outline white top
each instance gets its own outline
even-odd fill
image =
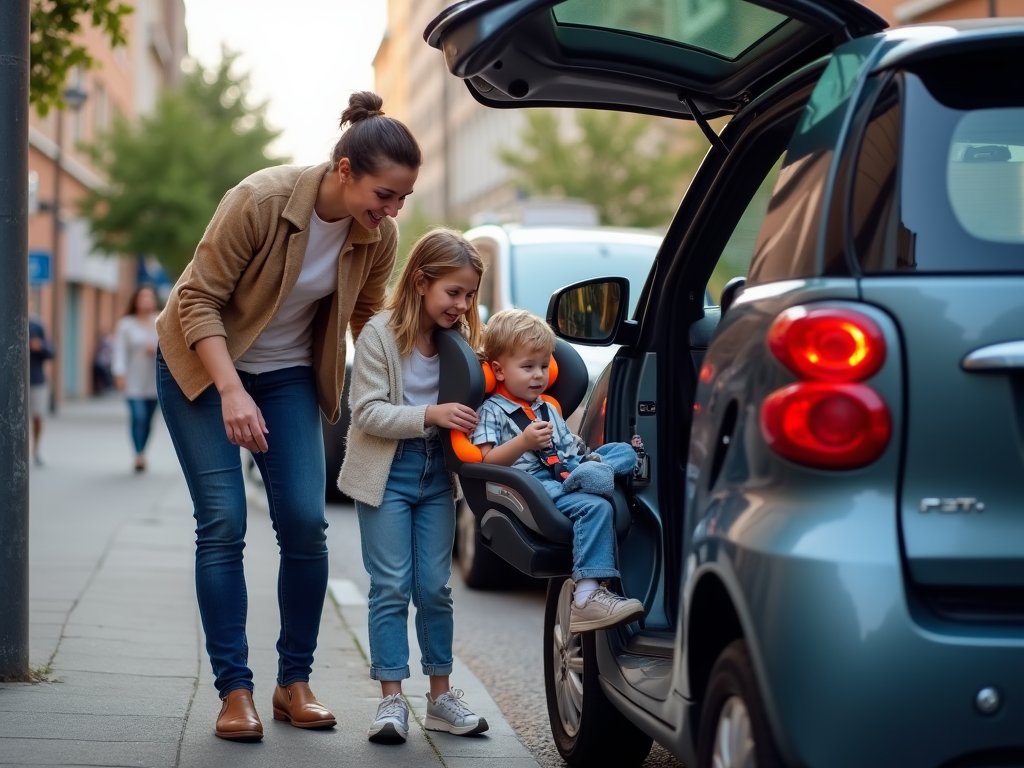
[[[132,314],[120,319],[115,326],[111,367],[113,375],[125,377],[125,396],[134,399],[157,399],[155,369],[155,354],[158,342],[158,337],[155,324],[156,314],[147,321]]]
[[[413,406],[436,405],[438,401],[439,387],[439,356],[426,357],[414,347],[412,354],[402,357],[403,404]]]
[[[312,323],[319,301],[337,290],[339,255],[351,228],[352,216],[330,223],[322,221],[314,210],[310,223],[310,233],[300,273],[295,285],[281,304],[270,323],[253,344],[234,364],[237,368],[250,373],[263,373],[288,367],[312,365]]]

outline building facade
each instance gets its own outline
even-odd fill
[[[94,140],[119,114],[130,119],[153,110],[160,90],[177,83],[186,49],[183,0],[135,0],[133,13],[127,19],[127,45],[114,49],[99,31],[85,25],[81,39],[99,66],[86,71],[76,70],[67,85],[85,94],[85,101],[76,109],[51,110],[45,118],[32,111],[29,128],[29,166],[31,195],[37,202],[29,217],[30,311],[41,318],[57,354],[50,364],[49,376],[55,404],[66,398],[87,397],[97,389],[93,369],[97,350],[125,309],[138,277],[136,261],[94,254],[86,222],[77,216],[77,203],[88,189],[98,186],[102,180],[78,145]]]

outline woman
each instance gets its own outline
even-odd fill
[[[397,231],[393,220],[412,191],[421,161],[419,147],[405,125],[381,113],[381,99],[371,92],[354,93],[342,117],[343,132],[328,163],[311,167],[276,167],[255,173],[226,194],[157,322],[160,341],[156,370],[160,403],[194,503],[197,526],[196,576],[198,601],[217,688],[223,702],[214,733],[224,739],[259,741],[264,731],[252,699],[252,674],[247,664],[246,595],[242,563],[247,508],[238,446],[251,451],[268,490],[268,506],[281,552],[278,588],[281,623],[277,685],[273,697],[273,717],[301,728],[333,728],[336,718],[316,700],[308,684],[328,575],[324,511],[325,464],[318,408],[333,422],[337,420],[344,376],[346,324],[357,339],[366,321],[379,308],[396,257]]]
[[[117,323],[114,334],[112,368],[116,388],[124,393],[128,403],[130,415],[131,434],[135,450],[135,472],[143,472],[146,466],[144,451],[149,437],[152,419],[158,404],[154,362],[158,340],[155,324],[158,310],[158,299],[153,286],[141,285],[135,291],[130,299],[127,313]]]

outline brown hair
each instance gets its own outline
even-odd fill
[[[156,311],[160,310],[160,298],[155,286],[149,283],[143,283],[138,285],[131,295],[128,302],[126,309],[123,316],[133,316],[137,314],[137,300],[140,293],[146,290],[152,292],[156,301]]]
[[[401,276],[386,303],[386,308],[392,311],[390,324],[394,330],[397,345],[401,356],[409,355],[413,350],[419,329],[422,298],[415,285],[421,276],[432,283],[444,275],[470,265],[481,277],[484,271],[484,263],[478,252],[459,232],[445,228],[436,228],[421,236],[412,247]],[[468,303],[467,310],[462,319],[460,331],[475,351],[480,346],[481,328],[478,305],[478,292],[474,292]]]
[[[340,121],[343,132],[331,153],[332,170],[337,169],[339,161],[347,157],[354,176],[358,178],[368,174],[376,174],[389,163],[417,170],[422,162],[420,148],[408,128],[398,120],[385,116],[381,108],[383,104],[381,97],[369,90],[351,94],[348,107],[343,111]]]
[[[484,346],[484,359],[489,362],[515,352],[535,352],[549,356],[553,353],[556,341],[553,331],[542,318],[524,309],[516,309],[500,310],[489,319],[485,333]]]

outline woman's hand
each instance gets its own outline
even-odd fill
[[[521,435],[529,450],[543,450],[549,448],[553,435],[553,428],[551,423],[546,421],[534,421],[524,430]]]
[[[426,410],[425,419],[426,426],[437,426],[449,429],[453,429],[463,432],[468,435],[475,429],[479,421],[477,414],[472,408],[458,403],[447,403],[428,406]]]
[[[268,445],[265,435],[269,433],[261,413],[251,396],[240,386],[227,389],[221,393],[223,419],[227,437],[230,442],[247,449],[254,453],[268,451]]]
[[[126,383],[126,379],[124,375],[115,375],[114,380],[115,388],[119,391],[124,391]]]

